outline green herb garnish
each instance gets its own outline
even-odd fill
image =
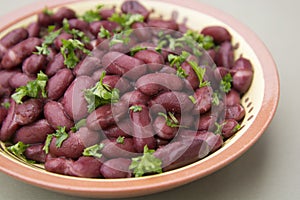
[[[196,100],[194,96],[192,95],[190,95],[189,98],[192,102],[194,104],[196,104]]]
[[[217,129],[216,130],[214,133],[217,135],[219,134],[220,136],[222,133],[223,126],[227,123],[226,122],[222,122],[224,123],[220,124],[216,122],[215,121],[215,125]]]
[[[160,112],[159,111],[158,115],[164,117],[167,125],[168,126],[172,128],[181,127],[186,127],[181,125],[180,125],[178,120],[177,119],[174,115],[173,113],[169,112],[168,111],[168,115],[164,113]]]
[[[27,96],[29,97],[36,98],[40,97],[39,96],[40,93],[44,99],[45,98],[47,97],[45,88],[48,80],[48,76],[41,71],[38,74],[36,80],[32,81],[30,81],[25,85],[27,86],[22,86],[16,89],[16,91],[12,96],[12,97],[15,101],[15,102],[19,104],[23,102],[22,101],[23,97]]]
[[[7,147],[7,151],[8,150],[12,153],[19,158],[23,160],[27,160],[24,155],[24,153],[26,150],[30,145],[28,144],[24,144],[24,143],[19,141],[19,142],[11,146]]]
[[[61,31],[61,29],[59,29],[55,31],[53,31],[55,28],[55,26],[49,26],[48,29],[49,34],[44,37],[44,40],[41,46],[36,46],[37,52],[34,52],[34,54],[44,55],[48,55],[50,54],[49,47],[50,46],[51,46],[56,38],[60,35]]]
[[[239,124],[238,124],[233,128],[232,133],[234,133],[240,130],[241,129],[241,125]]]
[[[100,32],[98,34],[99,37],[102,38],[107,38],[107,39],[111,38],[111,33],[106,29],[102,26],[101,25]]]
[[[197,42],[199,46],[200,47],[206,50],[213,48],[215,45],[212,37],[210,36],[204,36],[204,35],[192,30],[188,30],[184,35],[185,40],[193,40]]]
[[[48,9],[48,7],[45,7],[42,12],[43,13],[50,16],[54,14],[53,11]]]
[[[143,50],[147,50],[147,47],[135,46],[136,47],[132,47],[130,50],[130,55],[133,56],[138,52]]]
[[[103,155],[99,152],[104,148],[104,144],[103,143],[99,143],[101,144],[98,144],[85,148],[83,152],[83,156],[92,157],[99,158],[99,160],[102,156]]]
[[[101,74],[100,81],[96,83],[96,84],[93,88],[85,90],[85,98],[88,104],[88,112],[92,112],[94,110],[99,106],[111,103],[115,103],[119,101],[119,90],[115,88],[111,89],[109,85],[105,84],[103,84],[103,78],[105,77],[106,73],[105,71]]]
[[[122,29],[125,30],[129,29],[132,24],[136,22],[142,22],[144,21],[144,17],[142,15],[138,14],[121,14],[115,13],[107,20],[112,21],[117,23],[124,28]]]
[[[142,107],[138,105],[134,105],[129,108],[129,109],[133,111],[134,112],[138,112],[142,111]]]
[[[129,167],[130,170],[133,170],[133,175],[134,173],[135,177],[140,177],[148,173],[162,173],[162,161],[154,156],[153,153],[156,151],[154,150],[149,150],[146,144],[144,147],[144,151],[143,155],[132,159],[131,165]]]
[[[9,109],[10,107],[10,102],[5,102],[1,103],[1,105],[2,106],[6,109]]]
[[[87,43],[90,42],[89,36],[88,38],[85,34],[85,33],[77,29],[70,29],[70,27],[69,23],[67,19],[64,19],[63,21],[63,25],[62,29],[67,33],[73,35],[73,38],[76,39],[80,39],[83,43]]]
[[[114,34],[110,41],[109,46],[110,44],[110,48],[111,47],[116,44],[121,44],[119,43],[127,45],[130,41],[131,40],[130,38],[131,34],[133,31],[134,30],[130,29],[128,30],[127,30],[123,32]]]
[[[218,106],[220,103],[220,94],[218,92],[214,92],[212,95],[212,104]]]
[[[220,88],[223,92],[228,93],[231,89],[231,85],[232,87],[231,83],[232,81],[232,77],[230,73],[227,73],[223,78],[221,81],[220,86]]]
[[[117,143],[119,144],[123,144],[125,139],[125,137],[123,136],[119,136],[116,140]]]
[[[188,62],[196,74],[198,78],[199,82],[199,88],[206,86],[208,86],[211,84],[207,81],[204,81],[204,77],[206,70],[205,68],[201,68],[196,62],[192,61],[188,61]]]
[[[104,6],[102,5],[98,5],[95,10],[89,10],[84,13],[81,17],[83,20],[89,23],[96,21],[100,21],[101,20],[100,9]]]
[[[51,134],[48,134],[43,149],[47,155],[49,153],[49,149],[51,142],[54,137],[56,138],[56,140],[55,144],[57,148],[60,148],[62,144],[69,136],[70,135],[66,132],[66,128],[65,126],[63,127],[58,127],[58,128],[55,133]]]
[[[72,131],[75,132],[77,131],[82,127],[86,126],[86,119],[81,119],[81,120],[77,122],[74,126],[74,127],[71,128]]]
[[[186,78],[188,75],[185,70],[181,67],[181,64],[186,61],[186,59],[191,55],[188,52],[184,51],[183,51],[181,55],[178,56],[173,54],[169,54],[168,56],[168,60],[170,64],[171,67],[174,67],[174,65],[177,69],[176,75],[180,77],[181,78]]]

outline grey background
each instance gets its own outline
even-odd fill
[[[281,82],[281,98],[277,112],[271,124],[264,134],[254,146],[241,157],[229,165],[213,174],[187,185],[168,191],[148,196],[137,198],[130,198],[135,200],[172,199],[180,200],[185,199],[193,200],[200,199],[211,200],[215,199],[230,200],[240,199],[247,200],[257,199],[258,200],[266,200],[270,199],[277,200],[285,199],[287,200],[300,199],[300,145],[298,112],[300,111],[299,101],[300,93],[299,89],[300,79],[298,76],[300,67],[296,61],[299,56],[299,46],[300,24],[298,20],[300,17],[300,1],[294,0],[238,0],[228,0],[224,1],[216,0],[197,0],[213,6],[230,14],[249,27],[261,38],[269,49],[277,64]],[[0,173],[0,200],[55,200],[59,199],[66,200],[86,200],[83,198],[79,198],[63,195],[40,189],[13,179],[4,174]],[[22,6],[39,1],[37,0],[0,0],[0,17],[6,13],[10,12]]]

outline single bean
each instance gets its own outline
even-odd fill
[[[141,41],[141,42],[150,40],[152,35],[150,29],[146,23],[142,22],[136,22],[131,25],[132,30],[133,29],[134,29],[133,33],[138,40]]]
[[[173,139],[176,134],[178,130],[178,127],[171,127],[166,124],[166,121],[164,117],[160,116],[157,116],[153,123],[153,128],[154,130],[157,134],[157,136],[163,139],[168,140]]]
[[[148,19],[148,23],[147,21],[149,27],[153,27],[163,29],[172,30],[177,31],[179,28],[178,24],[173,20],[169,20],[155,19],[150,19],[149,21]]]
[[[25,144],[31,144],[42,143],[45,141],[48,134],[54,133],[54,130],[47,121],[48,120],[43,119],[22,127],[18,130],[17,131],[14,137],[14,143],[16,143],[20,141],[24,143]]]
[[[215,81],[216,79],[218,83],[219,82],[229,73],[230,73],[230,70],[228,68],[222,67],[217,67],[214,71],[214,75]]]
[[[207,86],[199,88],[195,92],[194,97],[196,100],[194,108],[194,114],[201,114],[205,113],[211,109],[212,103],[212,88],[208,86]]]
[[[10,88],[9,80],[16,74],[20,72],[19,70],[0,70],[0,88]]]
[[[134,147],[134,142],[132,138],[124,138],[123,142],[122,143],[118,143],[116,140],[116,138],[112,139],[106,139],[101,142],[104,146],[101,152],[106,158],[126,158],[135,157],[136,155],[136,151]]]
[[[159,73],[164,73],[176,75],[177,74],[177,70],[174,68],[166,65],[164,66],[163,66],[161,70],[160,69]]]
[[[31,145],[28,147],[26,149],[24,153],[25,157],[29,160],[31,160],[41,163],[45,163],[46,159],[46,154],[44,150],[43,151],[44,144],[34,144],[36,145]]]
[[[38,23],[36,22],[32,22],[34,23],[29,24],[27,28],[29,38],[30,37],[39,37],[40,29],[40,27]]]
[[[52,15],[52,17],[55,23],[61,24],[64,18],[65,19],[71,19],[76,18],[76,12],[71,9],[65,7],[61,7],[57,12]]]
[[[54,23],[54,21],[52,17],[53,16],[46,13],[42,12],[40,13],[38,13],[38,21],[37,19],[38,24],[42,27],[47,27],[52,24]]]
[[[30,99],[20,104],[19,103],[16,107],[14,121],[20,125],[26,125],[32,123],[38,119],[41,115],[43,111],[43,104],[42,100],[38,99]]]
[[[116,124],[118,125],[113,125],[108,128],[104,130],[103,131],[106,137],[111,138],[116,138],[120,136],[129,137],[133,134],[132,133],[133,129],[131,120],[126,118],[121,121]]]
[[[248,70],[253,72],[253,67],[250,61],[250,60],[247,59],[241,56],[240,58],[235,61],[233,66],[232,70],[236,71],[241,70]]]
[[[53,60],[51,60],[48,64],[46,68],[45,73],[46,75],[47,73],[48,77],[51,77],[61,69],[65,68],[64,62],[64,58],[62,54],[60,53],[59,53],[54,56]]]
[[[100,15],[103,20],[107,20],[109,18],[116,12],[115,7],[114,7],[110,9],[106,9],[104,8],[99,11]]]
[[[22,70],[25,74],[29,75],[33,75],[37,74],[37,73],[45,68],[47,64],[47,61],[46,57],[42,55],[33,54],[27,58],[23,63],[22,66]]]
[[[63,40],[73,39],[73,35],[65,32],[63,32],[58,36],[57,36],[53,43],[56,49],[57,50],[59,51],[63,45],[62,39]]]
[[[220,44],[226,41],[231,41],[232,37],[228,30],[223,27],[219,26],[211,26],[204,28],[201,32],[202,34],[211,36],[216,44]]]
[[[63,157],[59,158],[52,157],[48,155],[47,154],[45,164],[44,166],[47,171],[59,174],[68,175],[72,175],[72,165],[74,162],[73,160],[64,158]]]
[[[173,91],[181,91],[184,85],[183,81],[177,76],[172,74],[162,73],[153,73],[151,74],[147,74],[141,77],[137,80],[135,85],[138,90],[147,95],[150,96],[157,94],[162,91],[170,90]]]
[[[209,57],[207,58],[210,62],[214,62],[216,54],[216,50],[214,49],[210,49],[206,51],[207,55],[205,55]]]
[[[47,84],[46,89],[48,96],[49,99],[54,100],[58,100],[64,94],[66,90],[72,82],[74,78],[72,71],[69,69],[65,68],[60,70],[53,76],[49,79]]]
[[[97,57],[91,56],[89,56],[77,64],[73,71],[76,76],[80,76],[85,75],[90,76],[94,73],[93,72],[100,68],[101,60]],[[101,76],[98,76],[98,80],[96,81],[99,81],[99,77]],[[103,53],[104,55],[104,52]]]
[[[240,103],[241,102],[240,99],[240,95],[236,90],[232,89],[227,93],[226,92],[225,101],[225,105],[228,106],[232,106]]]
[[[98,21],[92,22],[90,24],[90,30],[92,34],[97,37],[99,32],[100,32],[100,28],[102,27],[109,31],[110,32],[116,31],[115,30],[120,28],[120,25],[118,23],[109,21],[107,20],[100,20],[102,21]]]
[[[156,104],[159,104],[163,106],[168,112],[183,113],[188,112],[192,110],[194,106],[189,97],[186,93],[180,92],[166,92],[159,95],[154,98],[149,102],[150,106],[152,106]]]
[[[100,169],[105,160],[103,157],[99,159],[97,158],[91,157],[87,157],[81,156],[79,159],[74,162],[71,166],[71,171],[74,176],[88,178],[96,178],[101,176]]]
[[[143,16],[145,20],[146,19],[147,19],[150,13],[151,12],[147,10],[142,4],[137,1],[129,0],[130,1],[125,1],[121,6],[121,8],[122,12],[128,14],[126,13],[133,14],[139,14]]]
[[[40,46],[42,42],[41,43],[41,39],[33,37],[27,39],[22,41],[9,49],[4,55],[1,63],[2,67],[6,69],[11,69],[16,67],[23,62],[26,58],[32,54],[32,52],[36,51],[36,46]]]
[[[81,127],[75,134],[79,139],[81,142],[85,147],[89,147],[94,145],[98,143],[99,143],[101,138],[99,133],[88,129],[87,127]]]
[[[9,81],[9,83],[12,89],[13,87],[14,89],[19,87],[24,86],[30,81],[32,81],[36,79],[36,77],[32,75],[28,75],[24,73],[19,72],[19,73],[14,74]]]
[[[133,90],[135,91],[128,92],[123,95],[122,94],[121,100],[126,103],[130,106],[139,104],[143,104],[146,105],[150,99],[150,97],[144,94],[137,90]]]
[[[20,42],[24,40],[28,37],[28,32],[26,29],[22,28],[18,28],[11,31],[4,36],[0,39],[0,61],[11,46],[12,47]]]
[[[104,178],[130,178],[131,176],[131,172],[129,169],[130,163],[131,165],[131,161],[130,159],[122,158],[114,158],[116,159],[111,159],[105,162],[104,163],[101,167],[100,170],[101,173]]]
[[[0,128],[8,113],[8,110],[6,108],[2,107],[0,107]]]
[[[64,108],[62,104],[58,102],[52,101],[48,101],[44,107],[44,115],[47,120],[51,126],[55,129],[57,129],[60,125],[60,127],[64,127],[65,126],[67,131],[71,129],[70,128],[74,126],[74,123],[66,113]]]
[[[231,106],[227,106],[225,109],[225,118],[228,119],[236,119],[234,120],[239,121],[243,119],[245,115],[245,110],[242,105],[238,104]]]
[[[53,61],[58,52],[56,51],[54,47],[49,47],[48,50],[49,50],[49,54],[47,55],[46,59],[48,62]]]
[[[209,130],[211,131],[215,126],[215,122],[217,121],[217,117],[214,115],[212,115],[208,113],[204,115],[201,115],[199,120],[196,123],[197,130],[202,131],[209,131]]]
[[[217,65],[218,66],[222,66],[226,68],[232,68],[234,60],[234,55],[233,51],[234,49],[231,43],[227,41],[221,44],[219,49],[216,54],[215,59],[216,60],[214,60]]]
[[[92,79],[97,82],[98,82],[102,74],[105,70],[104,68],[101,68],[97,70],[92,74]]]
[[[1,130],[0,133],[0,140],[4,142],[8,141],[12,137],[15,132],[19,127],[19,124],[13,119],[15,119],[16,105],[15,101],[11,99],[10,102],[10,107],[9,107],[7,115],[2,124]]]
[[[131,90],[131,86],[128,80],[122,77],[115,75],[106,75],[103,79],[103,84],[107,84],[110,88],[117,88],[120,92],[121,93],[127,92],[130,88]]]
[[[226,120],[221,124],[225,123],[224,124],[224,126],[222,128],[222,135],[224,138],[228,138],[232,136],[232,135],[238,131],[238,129],[236,129],[236,128],[238,124],[238,122],[236,120],[232,119],[228,119]]]
[[[89,31],[90,27],[89,23],[82,20],[76,19],[72,19],[68,20],[68,22],[71,30],[72,29],[76,29],[81,31],[90,39],[94,39],[94,35]]]
[[[253,72],[249,70],[239,70],[235,73],[234,74],[232,78],[233,86],[234,90],[235,89],[242,94],[246,92],[250,88],[253,77]]]
[[[195,72],[188,62],[183,62],[181,66],[183,70],[184,70],[187,75],[186,79],[191,87],[195,90],[199,87],[199,80]]]
[[[160,70],[164,64],[165,63],[164,60],[163,56],[157,52],[152,50],[143,50],[136,53],[135,53],[134,57],[140,60],[141,60],[148,65],[149,70],[155,72]]]

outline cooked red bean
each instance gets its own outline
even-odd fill
[[[39,25],[43,27],[47,27],[52,24],[53,24],[54,20],[53,20],[52,16],[47,13],[43,12],[42,12],[38,14],[38,19],[37,21]]]
[[[93,72],[100,68],[100,64],[101,62],[99,58],[97,57],[89,57],[91,56],[87,57],[79,63],[76,66],[73,71],[76,76],[80,76],[85,75],[89,76],[93,74]],[[98,76],[97,81],[99,81],[100,76]]]
[[[98,108],[90,114],[87,118],[87,127],[91,129],[92,130],[100,130],[105,129],[119,121],[120,121],[127,111],[128,109],[124,104],[123,102],[118,102],[117,104],[109,105],[104,105]]]
[[[101,173],[104,178],[127,178],[131,177],[131,172],[129,169],[130,163],[131,165],[131,161],[130,159],[122,158],[114,158],[116,159],[111,159],[105,162],[104,163],[101,167],[100,170]]]
[[[253,76],[253,72],[249,70],[239,70],[233,75],[232,80],[233,84],[233,88],[240,92],[242,94],[246,92],[249,88],[251,84]]]
[[[62,46],[63,45],[62,40],[64,40],[73,39],[73,35],[65,32],[61,33],[59,36],[58,35],[54,41],[54,43],[53,43],[56,49],[59,50],[60,50],[60,49]]]
[[[4,121],[3,121],[0,133],[0,140],[5,142],[9,140],[13,135],[17,129],[18,129],[19,125],[15,120],[16,104],[14,100],[10,100],[10,107],[9,107],[7,115]]]
[[[21,127],[16,133],[14,137],[14,143],[16,143],[20,141],[26,144],[31,144],[42,143],[46,140],[47,134],[50,134],[55,132],[55,131],[45,119],[42,119],[31,124]]]
[[[133,28],[134,30],[134,32],[133,33],[138,40],[144,42],[142,41],[146,41],[150,40],[152,35],[150,31],[149,30],[151,29],[149,29],[147,24],[143,22],[136,22],[131,25],[132,30]]]
[[[136,156],[135,152],[134,143],[132,138],[124,138],[123,142],[122,143],[118,143],[116,140],[116,138],[112,139],[106,139],[101,142],[102,144],[103,142],[104,146],[101,152],[106,158],[128,158]]]
[[[93,76],[91,76],[94,81],[98,82],[102,74],[105,70],[104,68],[101,68],[97,70],[91,75]]]
[[[36,22],[32,22],[34,23],[29,24],[27,28],[29,38],[30,37],[39,37],[40,29],[40,27],[38,23]]]
[[[0,107],[0,128],[7,115],[8,111],[6,108],[2,107]]]
[[[196,100],[195,104],[194,113],[197,114],[199,113],[202,114],[210,110],[212,105],[212,88],[208,86],[205,86],[200,88],[195,91],[194,97]]]
[[[232,119],[228,119],[226,120],[221,124],[225,123],[224,124],[224,126],[222,128],[222,135],[224,138],[228,138],[232,136],[232,135],[238,131],[238,129],[236,128],[239,123],[236,120]]]
[[[64,58],[62,54],[61,53],[57,53],[59,54],[56,54],[54,58],[49,62],[46,68],[45,73],[47,75],[50,77],[54,75],[56,73],[61,69],[65,68],[64,62]]]
[[[191,87],[195,90],[196,89],[199,87],[199,80],[196,74],[193,69],[188,62],[183,62],[181,66],[182,68],[188,76],[187,75],[186,79]]]
[[[65,19],[71,19],[76,18],[76,13],[71,9],[64,7],[61,8],[56,12],[52,15],[52,18],[56,23],[61,24],[64,18]]]
[[[47,61],[46,57],[42,55],[33,54],[24,61],[22,65],[22,70],[25,74],[30,75],[34,75],[38,73],[40,71],[46,67]]]
[[[130,135],[128,135],[132,133],[132,125],[130,120],[126,119],[124,119],[116,125],[113,125],[108,128],[104,130],[103,131],[106,137],[111,138],[116,138],[120,136],[123,137],[130,137]]]
[[[172,74],[162,73],[150,73],[152,74],[147,74],[141,77],[137,80],[135,85],[137,89],[141,91],[143,93],[150,96],[157,94],[162,91],[170,90],[173,91],[181,91],[184,85],[182,79],[181,79],[177,76]]]
[[[242,105],[238,104],[231,106],[227,106],[225,109],[225,118],[228,119],[235,119],[236,121],[240,121],[245,115],[245,110]]]
[[[10,88],[9,80],[15,75],[15,74],[21,72],[18,70],[0,70],[0,88]]]
[[[122,77],[115,75],[106,75],[103,79],[103,84],[107,84],[111,88],[115,88],[119,89],[120,93],[123,93],[129,90],[130,88],[131,90],[131,86],[128,80]]]
[[[41,39],[33,37],[32,37],[22,41],[9,49],[4,55],[1,63],[2,67],[6,69],[11,69],[16,67],[23,62],[26,58],[32,54],[32,52],[36,51],[36,46],[40,46],[42,42],[41,43]]]
[[[46,160],[44,166],[47,171],[56,173],[66,175],[72,175],[71,167],[74,162],[75,161],[71,160],[61,157],[62,158],[57,158],[49,156],[49,153],[46,157]]]
[[[38,99],[30,99],[20,104],[16,105],[16,107],[14,121],[20,125],[26,125],[31,123],[37,120],[41,115],[43,111],[43,104],[42,100]]]
[[[164,117],[160,116],[157,116],[153,123],[153,128],[154,130],[160,138],[168,140],[173,139],[176,134],[178,130],[178,127],[171,127],[166,124],[166,121]]]
[[[177,23],[173,20],[169,20],[155,19],[151,19],[148,21],[148,25],[149,27],[153,27],[162,29],[166,29],[173,30],[177,31],[179,27]]]
[[[57,129],[60,125],[60,127],[64,127],[65,126],[67,131],[71,129],[70,128],[74,126],[74,123],[66,113],[64,108],[62,104],[58,102],[53,101],[49,101],[44,107],[44,115],[47,120],[51,126],[55,129]]]
[[[58,100],[64,94],[66,90],[72,82],[74,78],[74,77],[71,70],[69,69],[61,69],[52,77],[48,80],[46,89],[47,93],[49,99],[54,100]]]
[[[240,95],[236,90],[232,89],[227,93],[226,92],[225,101],[226,106],[232,106],[240,103]]]
[[[219,49],[216,54],[214,62],[215,61],[217,65],[218,66],[222,66],[228,68],[232,68],[234,60],[234,56],[233,51],[234,50],[232,44],[230,42],[226,41],[221,44]]]
[[[87,103],[84,96],[84,90],[92,87],[95,85],[95,81],[91,78],[87,76],[81,76],[76,78],[68,88],[65,93],[63,98],[62,103],[65,109],[65,111],[68,115],[70,117],[75,121],[77,121],[87,116],[88,112]]]
[[[36,145],[31,145],[28,147],[26,149],[24,153],[24,154],[27,159],[35,161],[40,163],[44,163],[46,159],[46,154],[44,150],[43,151],[44,144],[34,144]]]
[[[226,41],[231,41],[232,36],[231,35],[228,31],[228,30],[223,27],[219,26],[208,26],[210,27],[205,27],[201,32],[202,34],[211,36],[212,37],[213,37],[215,43],[220,44]]]
[[[19,73],[14,74],[9,81],[9,83],[12,89],[13,87],[14,89],[19,87],[24,86],[30,81],[32,81],[36,79],[36,77],[32,75],[28,75],[24,73],[19,72]]]
[[[231,71],[227,68],[223,67],[217,67],[214,71],[214,77],[218,82],[222,80],[222,78],[223,78]]]
[[[112,32],[117,29],[121,27],[120,26],[118,23],[110,21],[104,20],[100,21],[97,21],[90,23],[90,30],[93,35],[94,33],[94,36],[97,36],[100,31],[100,29],[103,25],[103,29],[104,28],[110,32]]]
[[[76,29],[81,31],[86,34],[85,35],[91,39],[94,39],[94,35],[92,35],[92,34],[89,30],[90,27],[88,22],[82,21],[84,20],[75,19],[71,19],[69,20],[68,21],[70,28],[71,29]]]
[[[157,71],[161,69],[164,63],[164,59],[162,55],[155,51],[151,50],[143,50],[136,53],[135,53],[134,57],[140,60],[141,60],[149,66],[147,67],[151,70],[149,71]]]
[[[101,18],[105,20],[109,18],[116,12],[115,7],[114,7],[110,9],[104,9],[106,8],[101,9],[99,13],[100,13]]]
[[[131,57],[119,52],[115,52],[111,51],[104,55],[102,59],[102,65],[105,67],[108,74],[113,74],[127,77],[127,78],[135,80],[140,77],[146,73],[146,68],[143,61],[140,60],[135,58]]]
[[[240,58],[235,61],[232,69],[232,70],[236,71],[234,70],[246,70],[253,71],[253,67],[250,61],[250,60],[247,59],[241,56]]]
[[[194,105],[193,104],[186,93],[180,92],[166,92],[157,96],[150,101],[150,106],[152,106],[156,104],[162,105],[168,112],[183,113],[188,112],[192,110]]]
[[[150,97],[144,94],[137,90],[133,90],[135,91],[128,92],[123,95],[122,94],[121,100],[126,103],[130,106],[139,104],[143,104],[146,105],[150,99]]]
[[[95,145],[95,144],[99,143],[101,138],[99,133],[88,129],[87,127],[81,127],[75,134],[79,139],[84,146],[87,147]]]
[[[204,114],[206,115],[201,115],[199,120],[198,121],[197,123],[196,121],[196,126],[199,131],[209,131],[209,130],[211,131],[215,125],[216,120],[217,122],[217,117],[213,115],[209,114]]]
[[[79,177],[92,178],[96,178],[101,176],[100,169],[102,165],[104,162],[104,158],[98,159],[99,158],[90,157],[86,157],[82,156],[71,165],[72,176],[73,175]]]
[[[139,14],[143,16],[146,20],[147,19],[150,13],[150,11],[149,11],[140,3],[136,1],[128,0],[130,1],[126,1],[122,4],[121,9],[123,13],[135,14]]]

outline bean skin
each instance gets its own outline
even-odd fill
[[[242,94],[246,92],[250,87],[253,77],[253,72],[249,70],[239,70],[233,75],[232,79],[233,84],[233,88],[235,89]]]
[[[219,83],[229,72],[230,74],[230,70],[228,68],[222,67],[217,67],[214,71],[214,77]]]
[[[159,71],[164,63],[164,59],[162,55],[155,51],[151,50],[142,50],[136,53],[135,53],[134,57],[140,60],[141,60],[149,66],[147,67],[151,70],[149,71]]]
[[[43,119],[22,127],[18,130],[17,131],[14,137],[14,143],[16,143],[20,141],[24,143],[25,144],[31,144],[42,143],[46,140],[47,134],[55,133],[54,132],[54,130],[47,121],[48,120]]]
[[[54,21],[51,15],[50,15],[46,13],[42,12],[38,14],[38,19],[37,21],[39,26],[43,27],[47,27],[52,24],[53,24]]]
[[[32,81],[36,79],[36,77],[31,75],[28,75],[24,73],[19,72],[19,73],[14,74],[9,81],[9,83],[12,89],[13,87],[14,89],[19,87],[24,86],[30,81]]]
[[[17,28],[8,33],[0,39],[0,60],[1,60],[9,48],[12,47],[20,42],[24,40],[28,37],[28,31],[24,28]]]
[[[236,71],[239,70],[248,70],[253,72],[253,67],[250,61],[251,60],[247,60],[249,59],[244,58],[241,56],[240,58],[235,61],[233,66],[232,70]]]
[[[95,81],[91,78],[87,76],[79,76],[73,81],[66,91],[63,98],[62,103],[65,109],[65,111],[74,121],[78,121],[83,118],[85,118],[88,114],[88,112],[87,103],[84,96],[84,90],[92,87],[95,85]]]
[[[62,157],[61,158],[57,158],[47,155],[46,158],[45,164],[44,166],[47,171],[56,173],[66,175],[72,175],[71,167],[74,161],[72,160],[67,159]]]
[[[71,166],[71,171],[73,176],[89,178],[96,178],[101,176],[100,169],[105,160],[102,156],[100,159],[92,157],[87,157],[81,156],[79,159],[74,162]]]
[[[183,81],[177,76],[172,74],[162,73],[153,73],[151,74],[147,74],[141,77],[137,80],[135,85],[138,90],[139,90],[146,95],[150,96],[158,94],[159,92],[168,90],[175,91],[181,91],[184,85]]]
[[[91,56],[87,57],[84,60],[77,64],[73,71],[76,76],[80,76],[84,75],[89,76],[93,74],[93,72],[100,68],[101,60],[99,58],[92,56],[94,57],[89,57]],[[99,77],[101,76],[98,76],[97,81],[99,81]]]
[[[73,35],[65,32],[62,33],[58,36],[57,37],[54,41],[53,43],[56,49],[57,50],[59,51],[63,44],[62,41],[63,40],[73,39]]]
[[[211,130],[215,125],[216,120],[217,122],[217,117],[208,113],[209,114],[201,115],[199,120],[198,121],[197,123],[196,121],[196,126],[199,131],[206,131]]]
[[[234,56],[233,51],[234,50],[231,43],[227,41],[221,44],[219,49],[216,54],[215,59],[216,60],[214,60],[217,65],[218,66],[222,66],[229,69],[232,68],[234,60]]]
[[[46,160],[46,155],[44,149],[43,151],[44,144],[34,144],[36,145],[31,145],[28,147],[26,149],[24,153],[24,154],[27,159],[35,161],[40,163],[44,163]]]
[[[151,19],[149,20],[148,21],[148,26],[150,27],[154,27],[162,29],[175,30],[176,32],[179,28],[178,24],[173,20],[169,20],[155,19]]]
[[[232,136],[233,134],[237,132],[236,127],[238,124],[238,122],[236,120],[232,119],[229,119],[225,120],[223,123],[222,121],[222,125],[224,122],[224,126],[222,128],[222,135],[224,138],[228,138]]]
[[[104,163],[101,167],[100,170],[101,173],[104,178],[113,178],[111,179],[118,178],[130,178],[131,176],[132,175],[130,170],[129,169],[130,163],[131,165],[131,161],[130,159],[122,158],[114,158],[116,159],[111,159],[105,162]]]
[[[101,26],[110,32],[112,32],[117,29],[121,27],[120,26],[118,23],[109,21],[107,20],[100,20],[102,21],[98,21],[92,22],[90,24],[90,30],[93,35],[94,33],[94,36],[97,36],[100,31]]]
[[[227,106],[225,109],[225,118],[228,119],[236,119],[234,120],[239,121],[243,119],[245,115],[245,110],[242,105],[238,104],[231,106]]]
[[[57,53],[59,54],[56,54],[54,58],[49,62],[46,68],[45,73],[48,77],[51,77],[61,69],[65,68],[64,62],[64,58],[62,54],[61,53]]]
[[[104,143],[104,147],[101,151],[104,156],[109,159],[112,158],[128,158],[136,156],[135,152],[134,143],[132,138],[124,138],[123,143],[118,143],[116,140],[116,138],[112,139],[106,139],[101,142],[103,145]]]
[[[186,93],[178,92],[165,92],[154,98],[149,102],[150,106],[152,106],[156,104],[162,105],[168,112],[183,113],[188,112],[192,110],[194,105],[193,104]]]
[[[46,89],[48,96],[49,99],[54,100],[58,100],[64,94],[66,90],[72,82],[74,78],[74,77],[71,70],[66,68],[58,71],[54,76],[49,79],[47,84]]]
[[[227,93],[226,92],[225,101],[225,105],[228,106],[232,106],[240,103],[240,95],[236,90],[232,89]]]
[[[136,22],[131,25],[132,30],[133,29],[134,29],[133,33],[138,40],[144,42],[142,41],[146,41],[150,40],[152,35],[151,32],[150,32],[147,24],[143,22]]]
[[[38,23],[36,22],[32,22],[34,23],[29,24],[27,28],[28,33],[28,37],[39,37],[40,29],[40,27]]]
[[[2,124],[6,117],[8,112],[6,108],[2,107],[0,107],[0,128]]]
[[[38,99],[30,99],[20,104],[19,103],[16,107],[14,121],[20,125],[26,125],[32,123],[38,119],[42,113],[43,111],[43,104],[42,100]]]
[[[32,52],[36,51],[36,46],[40,46],[42,42],[41,43],[41,39],[32,37],[22,41],[9,49],[4,55],[1,63],[2,67],[6,69],[12,69],[16,67],[23,62],[26,58],[32,54]]]
[[[195,91],[194,98],[196,99],[194,111],[194,114],[198,114],[198,113],[202,114],[205,113],[211,109],[212,103],[212,88],[208,86],[207,86],[199,88]]]
[[[29,75],[33,75],[37,74],[37,73],[45,68],[47,64],[47,60],[45,56],[41,55],[33,54],[25,60],[22,65],[22,70],[25,74]]]
[[[92,146],[98,143],[99,143],[101,138],[99,133],[88,129],[87,127],[81,127],[75,134],[78,139],[79,137],[79,139],[84,146],[87,147]]]
[[[178,130],[178,127],[171,127],[166,124],[166,121],[164,117],[160,116],[157,116],[153,123],[153,128],[155,132],[156,132],[158,137],[162,138],[163,139],[168,140],[173,139]]]
[[[145,20],[146,19],[147,19],[150,13],[150,11],[149,11],[140,3],[136,1],[128,0],[130,1],[125,1],[121,6],[121,8],[122,12],[128,14],[126,13],[133,14],[139,14],[143,16]]]
[[[101,16],[103,20],[106,20],[112,16],[116,11],[115,12],[115,7],[114,7],[110,9],[104,9],[106,8],[101,9],[99,13],[100,13],[100,17]]]
[[[231,41],[232,37],[228,30],[223,27],[219,26],[211,26],[204,28],[201,32],[202,34],[211,36],[212,38],[213,36],[214,41],[216,44],[220,44],[226,41]]]
[[[7,115],[4,121],[3,121],[0,133],[0,140],[5,142],[9,140],[13,135],[17,129],[18,129],[19,125],[14,119],[15,119],[16,105],[15,101],[11,99],[10,102],[10,107],[9,107]]]
[[[188,76],[187,75],[186,79],[191,87],[195,90],[196,89],[199,87],[199,80],[196,74],[188,62],[183,62],[181,66],[182,68]]]
[[[76,18],[76,13],[71,9],[65,7],[61,7],[57,12],[52,15],[52,18],[55,23],[61,24],[64,18],[65,19],[71,19]]]
[[[21,72],[18,70],[0,70],[0,88],[10,88],[9,80],[15,75],[15,74]]]
[[[131,86],[128,80],[122,77],[114,75],[106,75],[103,79],[103,84],[107,84],[110,88],[116,88],[121,92],[119,93],[123,93],[129,90],[130,88],[131,90]]]
[[[48,101],[44,107],[44,115],[47,120],[51,126],[55,129],[57,129],[60,125],[60,127],[64,127],[65,126],[67,131],[69,131],[72,126],[73,128],[74,124],[74,123],[66,113],[64,108],[62,104],[58,102],[52,101]]]
[[[135,91],[128,92],[123,95],[122,94],[121,100],[128,104],[130,106],[140,104],[146,105],[150,99],[150,97],[144,94],[137,90],[133,90]]]

